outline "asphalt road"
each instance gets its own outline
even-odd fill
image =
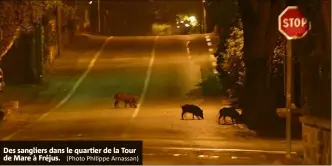
[[[218,125],[216,120],[218,111],[225,103],[218,97],[204,96],[201,89],[195,86],[213,74],[208,47],[203,35],[193,35],[191,36],[130,37],[112,37],[106,44],[103,50],[98,53],[98,57],[88,73],[76,87],[67,100],[63,100],[64,104],[48,113],[36,122],[21,130],[14,133],[9,139],[16,140],[69,140],[86,139],[90,140],[129,139],[144,140],[144,164],[151,164],[266,164],[283,154],[279,154],[285,149],[284,140],[266,140],[255,137],[251,132],[241,126],[231,125]],[[115,109],[113,105],[114,101],[113,95],[118,92],[128,92],[139,96],[140,100],[138,109],[120,107]],[[179,106],[186,103],[198,104],[203,108],[205,120],[190,120],[191,116],[186,120],[180,120],[181,111]],[[191,41],[189,57],[187,53],[186,44],[187,40]],[[207,88],[212,92],[216,85],[210,83]],[[78,61],[92,61],[83,58]],[[295,150],[299,149],[299,145],[294,145]],[[93,40],[105,40],[103,38]]]

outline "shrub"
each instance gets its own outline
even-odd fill
[[[171,33],[171,25],[167,24],[158,24],[156,23],[152,25],[152,30],[154,35],[170,35]]]
[[[220,78],[222,86],[224,89],[224,91],[227,91],[229,96],[232,95],[238,96],[239,92],[240,92],[244,85],[245,75],[245,64],[243,60],[243,54],[244,42],[242,20],[238,17],[236,17],[233,22],[233,26],[231,28],[229,36],[226,40],[224,45],[221,46],[224,48],[217,48],[221,51],[217,53],[217,69],[220,74]],[[285,45],[286,39],[281,35],[279,35],[275,50],[274,51],[274,55],[272,59],[271,73],[272,79],[283,78],[283,61],[285,54]]]

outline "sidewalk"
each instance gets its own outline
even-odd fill
[[[41,86],[31,85],[7,87],[4,93],[0,95],[0,102],[5,101],[19,101],[20,105],[19,110],[11,113],[5,121],[0,122],[0,138],[4,138],[11,133],[27,125],[41,116],[57,104],[61,99],[65,97],[71,88],[86,69],[95,53],[99,50],[104,41],[103,39],[93,39],[88,36],[78,35],[73,41],[71,45],[63,50],[60,57],[56,58],[53,63],[51,72],[44,77],[44,82]]]

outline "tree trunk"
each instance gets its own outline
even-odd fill
[[[302,66],[307,70],[303,70],[303,73],[308,77],[303,78],[303,82],[307,82],[303,88],[304,92],[308,92],[305,97],[307,100],[307,105],[308,110],[312,115],[321,117],[326,118],[332,116],[330,111],[331,107],[330,103],[331,99],[331,73],[330,69],[331,65],[331,56],[330,45],[331,41],[330,36],[330,15],[328,14],[330,10],[329,1],[321,0],[304,0],[299,3],[300,8],[304,14],[311,22],[313,26],[311,30],[308,35],[311,49],[311,55],[308,59],[308,66]]]
[[[216,24],[218,25],[219,31],[219,43],[218,48],[222,50],[224,50],[223,49],[225,42],[225,41],[228,37],[230,33],[230,29],[232,24],[232,22],[235,17],[237,8],[236,7],[232,1],[226,0],[224,1],[217,1],[215,2],[218,7],[215,9],[218,9],[215,14],[217,15],[215,17],[217,21]]]
[[[244,60],[249,59],[246,57],[250,57],[250,53],[251,45],[253,42],[253,38],[254,28],[251,24],[255,25],[256,21],[254,16],[253,9],[248,8],[252,6],[250,6],[248,1],[243,1],[239,0],[239,5],[240,13],[242,18],[244,37]],[[255,121],[255,117],[248,115],[253,115],[252,110],[255,110],[251,106],[252,101],[250,100],[254,98],[250,98],[247,96],[250,96],[251,92],[251,85],[254,80],[252,76],[252,72],[251,66],[255,66],[251,65],[246,62],[246,74],[244,84],[243,92],[239,99],[240,101],[240,106],[243,110],[242,115],[246,121],[247,124],[249,128],[252,128],[251,123],[251,122]]]
[[[243,115],[247,121],[248,126],[253,129],[263,126],[268,127],[273,125],[277,116],[275,110],[276,107],[274,94],[270,87],[269,67],[273,56],[273,52],[277,41],[277,27],[276,22],[279,14],[283,8],[284,2],[280,0],[272,3],[269,1],[261,1],[259,2],[243,0],[239,0],[239,5],[242,17],[244,30],[244,57],[246,69],[246,74],[244,92],[241,101],[243,109]]]
[[[330,102],[331,102],[331,51],[331,36],[330,38],[331,30],[331,2],[330,0],[324,0],[324,1],[321,5],[324,29],[325,34],[321,37],[325,37],[325,42],[324,47],[325,45],[324,57],[322,60],[322,82],[323,80],[322,86],[324,90],[323,93],[323,104],[323,108],[327,113],[329,113],[324,116],[331,117],[331,106]]]

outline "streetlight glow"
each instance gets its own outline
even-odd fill
[[[189,18],[190,22],[196,22],[197,21],[195,16],[190,16]]]
[[[92,1],[89,1],[89,4],[92,4]]]

